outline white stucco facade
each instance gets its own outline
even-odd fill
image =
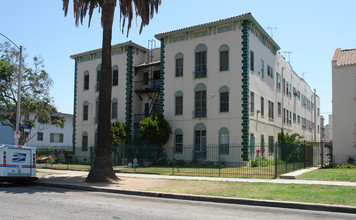
[[[30,140],[25,145],[41,148],[52,148],[65,149],[63,148],[69,149],[73,149],[73,115],[69,114],[58,113],[54,113],[50,116],[53,117],[60,116],[65,118],[64,126],[63,128],[53,125],[49,125],[36,123],[36,127],[34,127],[30,130],[31,129],[24,129],[24,132],[29,132],[29,136]],[[28,115],[30,118],[34,116],[33,114]]]
[[[356,49],[348,50],[342,50],[338,47],[335,51],[332,61],[332,90],[333,112],[332,124],[333,146],[334,155],[336,164],[341,164],[346,162],[349,157],[352,157],[356,159]]]

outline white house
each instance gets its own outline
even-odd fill
[[[73,149],[73,115],[69,114],[59,113],[52,113],[51,118],[54,121],[58,116],[62,116],[65,120],[63,128],[52,125],[48,125],[44,124],[36,123],[36,127],[34,127],[30,130],[31,129],[24,129],[25,135],[26,137],[27,133],[30,140],[25,145],[33,146],[39,148],[43,148],[68,149]],[[30,114],[29,117],[33,117],[33,114]]]
[[[134,143],[138,136],[138,123],[145,116],[149,116],[156,112],[162,112],[172,128],[173,133],[165,147],[173,147],[178,159],[191,160],[192,154],[183,148],[189,145],[194,146],[194,151],[204,153],[208,160],[209,154],[206,149],[207,144],[224,146],[223,152],[226,159],[232,160],[241,159],[231,152],[230,145],[243,146],[241,156],[244,161],[248,160],[249,146],[254,145],[272,146],[277,140],[279,132],[283,129],[290,133],[299,133],[305,140],[320,141],[320,99],[307,83],[295,73],[290,65],[280,54],[278,45],[257,22],[252,15],[249,13],[230,18],[158,34],[154,36],[162,43],[160,48],[145,48],[132,42],[127,42],[112,46],[113,80],[112,85],[112,119],[125,122],[131,142]],[[88,147],[96,145],[96,117],[98,93],[96,89],[101,59],[101,49],[71,55],[76,64],[75,75],[75,141],[76,153],[81,156],[89,155]],[[172,155],[167,156],[172,160]]]
[[[356,49],[343,49],[337,48],[332,59],[332,90],[333,112],[332,126],[333,144],[335,163],[338,164],[345,163],[350,156],[356,159]]]

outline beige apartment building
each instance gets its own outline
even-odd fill
[[[113,79],[112,85],[112,120],[118,120],[126,124],[130,142],[135,144],[138,137],[138,122],[147,116],[151,116],[156,112],[163,112],[172,129],[172,134],[165,147],[174,147],[175,159],[190,160],[194,157],[192,150],[185,150],[185,146],[194,146],[194,151],[207,160],[219,152],[228,161],[239,160],[248,161],[249,146],[273,146],[282,128],[287,133],[297,133],[303,136],[306,141],[320,141],[320,98],[303,79],[296,74],[289,63],[278,52],[280,48],[277,44],[258,23],[250,13],[230,18],[154,35],[161,44],[159,48],[154,48],[151,41],[148,49],[130,41],[112,46]],[[71,56],[75,61],[75,110],[74,125],[76,154],[82,156],[89,155],[88,149],[96,143],[98,84],[96,75],[100,74],[101,49],[76,54]],[[237,154],[233,152],[231,145],[242,146],[241,158],[235,158]],[[217,145],[223,149],[212,152],[207,151],[207,145]],[[168,153],[168,159],[172,158],[172,153]]]

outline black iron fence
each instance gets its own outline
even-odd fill
[[[149,173],[171,175],[205,176],[226,177],[265,178],[277,178],[279,175],[307,167],[319,167],[331,165],[330,153],[333,152],[331,148],[322,143],[308,143],[298,144],[276,143],[272,146],[249,146],[249,160],[243,160],[242,155],[242,146],[234,145],[212,145],[202,146],[182,145],[174,147],[164,147],[144,145],[128,146],[113,146],[113,165],[118,168],[121,172],[128,172]],[[91,161],[93,161],[95,151],[91,147]]]
[[[82,162],[77,162],[79,161],[83,161],[85,157],[82,158],[74,153],[73,148],[74,147],[44,147],[40,148],[37,148],[36,153],[36,160],[37,168],[42,168],[61,169],[76,170],[80,170],[89,171],[90,169],[90,160],[86,163]]]

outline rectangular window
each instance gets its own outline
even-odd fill
[[[83,121],[88,120],[88,112],[89,106],[88,105],[84,105],[83,108],[83,120],[85,120]]]
[[[281,117],[281,104],[282,103],[278,102],[278,116]]]
[[[283,109],[283,123],[286,123],[286,109]]]
[[[251,92],[250,103],[250,111],[253,116],[254,113],[254,92]]]
[[[264,99],[265,98],[261,97],[261,117],[264,118]]]
[[[273,77],[273,68],[271,66],[267,65],[267,75],[271,77],[272,79]]]
[[[261,143],[260,141],[261,146],[260,147],[262,151],[265,147],[265,144],[264,135],[261,135]]]
[[[298,125],[300,125],[300,116],[298,114],[297,119]]]
[[[50,133],[50,142],[53,143],[63,143],[63,134],[59,133]]]
[[[178,58],[180,59],[176,59],[176,77],[180,77],[183,76],[183,58]]]
[[[250,154],[252,157],[255,153],[255,139],[254,134],[250,134]]]
[[[220,54],[220,71],[224,71],[229,70],[229,51],[221,51]]]
[[[206,106],[206,90],[202,91],[196,91],[195,94],[195,118],[206,118],[207,113]]]
[[[175,115],[182,115],[183,113],[183,96],[176,96],[175,99]]]
[[[148,85],[149,77],[148,72],[144,72],[143,75],[143,84],[141,85],[145,85],[143,86]]]
[[[250,51],[250,70],[253,71],[254,71],[254,53],[251,49]]]
[[[205,51],[201,52],[196,52],[195,55],[195,78],[202,78],[207,76],[207,52]]]
[[[181,134],[176,134],[175,137],[175,153],[183,153],[183,135]]]
[[[269,119],[272,120],[274,119],[274,103],[270,101],[268,101],[268,111]]]
[[[118,84],[118,78],[119,80],[118,75],[118,70],[113,70],[113,76],[112,80],[113,80],[112,84],[113,86],[117,86]]]
[[[269,154],[270,153],[274,153],[274,137],[273,136],[269,136],[268,139]]]
[[[220,95],[220,112],[229,112],[229,92],[221,92]]]
[[[293,113],[293,123],[296,123],[296,113]]]
[[[38,132],[37,135],[37,141],[43,141],[43,133],[42,132]]]
[[[84,90],[88,90],[89,88],[89,74],[88,74],[84,76]]]
[[[220,155],[228,155],[229,153],[229,134],[225,133],[221,133],[219,136],[219,151]]]
[[[281,76],[278,72],[276,75],[277,75],[276,80],[276,86],[278,91],[281,91]]]
[[[111,118],[113,119],[117,119],[118,111],[118,104],[119,103],[115,102],[113,103],[112,104],[112,108],[111,115],[112,113]]]
[[[283,85],[282,91],[283,89],[283,95],[285,93],[286,87],[286,81],[283,77],[283,82],[282,87]]]
[[[261,59],[261,63],[259,64],[261,64],[260,69],[260,73],[262,78],[264,78],[264,61],[265,60]]]

